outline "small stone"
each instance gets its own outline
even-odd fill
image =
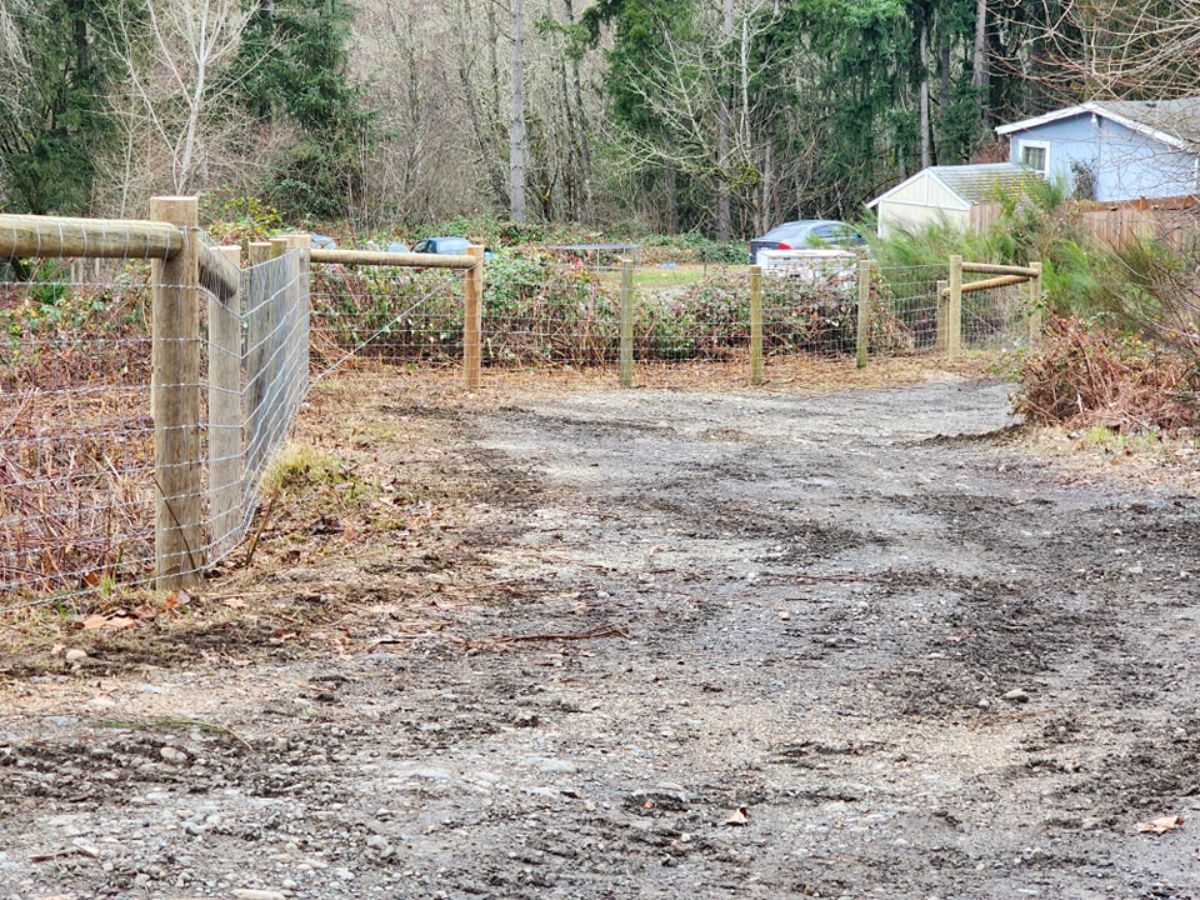
[[[98,858],[102,855],[100,849],[89,843],[81,839],[77,839],[72,843],[80,853],[91,858]]]
[[[169,763],[179,765],[186,764],[188,757],[186,753],[170,746],[165,746],[160,749],[160,757],[165,761]]]
[[[257,889],[236,889],[232,891],[232,895],[235,900],[286,900],[286,895],[281,891]]]
[[[347,881],[352,880],[355,878],[354,872],[347,868],[342,867],[333,869],[333,874],[339,879]]]
[[[536,757],[529,757],[524,760],[522,765],[528,768],[536,768],[544,772],[552,773],[573,774],[578,771],[577,767],[572,763],[566,760],[556,758]]]
[[[1009,691],[1002,696],[1004,700],[1015,703],[1024,703],[1029,701],[1030,697],[1028,692],[1020,688],[1016,688]]]
[[[74,663],[79,662],[87,658],[88,654],[83,649],[73,648],[66,651],[65,656],[65,660],[69,663]]]

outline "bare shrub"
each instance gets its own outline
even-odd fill
[[[1114,429],[1134,432],[1155,429],[1174,432],[1200,425],[1200,406],[1197,402],[1200,372],[1192,361],[1174,353],[1164,352],[1147,342],[1107,328],[1091,328],[1079,318],[1055,319],[1047,328],[1041,350],[1026,359],[1020,369],[1015,411],[1038,423],[1085,427],[1098,424]]]

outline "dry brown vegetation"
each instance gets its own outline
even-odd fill
[[[1179,356],[1156,349],[1136,339],[1104,329],[1091,328],[1079,319],[1063,318],[1050,323],[1039,352],[1029,357],[1021,368],[1016,411],[1041,424],[1065,424],[1074,427],[1101,425],[1113,429],[1129,431],[1164,430],[1172,433],[1200,425],[1200,407],[1197,403],[1200,376],[1194,364]]]

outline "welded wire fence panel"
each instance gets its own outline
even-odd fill
[[[7,281],[0,282],[0,566],[0,607],[148,583],[155,577],[156,504],[163,503],[177,516],[195,514],[183,559],[166,562],[184,575],[219,561],[239,543],[257,508],[263,475],[299,411],[308,386],[308,308],[299,250],[242,271],[235,301],[208,284],[152,284],[151,265],[141,261],[45,261],[24,272],[15,264],[6,264]],[[154,289],[179,292],[173,299],[194,306],[201,328],[190,336],[167,339],[167,344],[195,362],[197,377],[183,382],[169,372],[154,385],[151,309]],[[170,465],[195,471],[194,483],[183,492],[165,490],[156,477],[156,430],[150,403],[155,392],[170,394],[185,411],[185,424],[157,428],[159,441],[170,440],[184,448]]]
[[[20,265],[0,263],[6,272],[0,293],[0,596],[69,594],[121,581],[143,581],[150,575],[154,560],[154,484],[153,425],[150,416],[149,264],[142,262],[107,262],[86,266],[58,260],[35,263],[24,272]]]
[[[312,329],[311,346],[314,371],[321,374],[354,358],[396,364],[445,364],[463,359],[463,297],[461,273],[442,269],[421,270],[393,267],[314,265],[311,276]]]
[[[858,266],[855,257],[805,259],[803,265],[764,269],[763,281],[763,353],[766,358],[803,354],[826,356],[853,354],[856,347]]]
[[[696,280],[677,283],[662,280],[671,276],[671,271],[649,269],[635,274],[633,324],[635,361],[656,364],[729,362],[748,357],[750,334],[750,299],[748,270],[718,270]]]
[[[1024,347],[1028,344],[1030,304],[1028,300],[1029,284],[1022,284],[977,291],[964,292],[962,299],[962,346],[969,349],[988,351],[1010,351]]]
[[[899,356],[938,351],[938,321],[945,311],[945,301],[939,306],[939,284],[948,279],[948,265],[915,265],[895,267],[874,267],[872,278],[872,321],[870,333],[870,351],[873,355]]]
[[[300,271],[301,251],[293,251],[245,269],[242,274],[241,316],[243,323],[242,352],[243,385],[242,389],[244,474],[242,480],[242,528],[247,523],[257,501],[258,489],[267,466],[277,449],[283,444],[308,387],[308,324]]]
[[[483,365],[500,366],[566,365],[580,367],[613,364],[618,360],[620,327],[619,308],[620,272],[618,267],[556,260],[492,259],[485,267],[483,310]]]

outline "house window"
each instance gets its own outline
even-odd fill
[[[1021,163],[1036,171],[1044,177],[1049,175],[1049,160],[1050,150],[1048,142],[1040,141],[1022,141],[1020,145],[1020,159]]]

